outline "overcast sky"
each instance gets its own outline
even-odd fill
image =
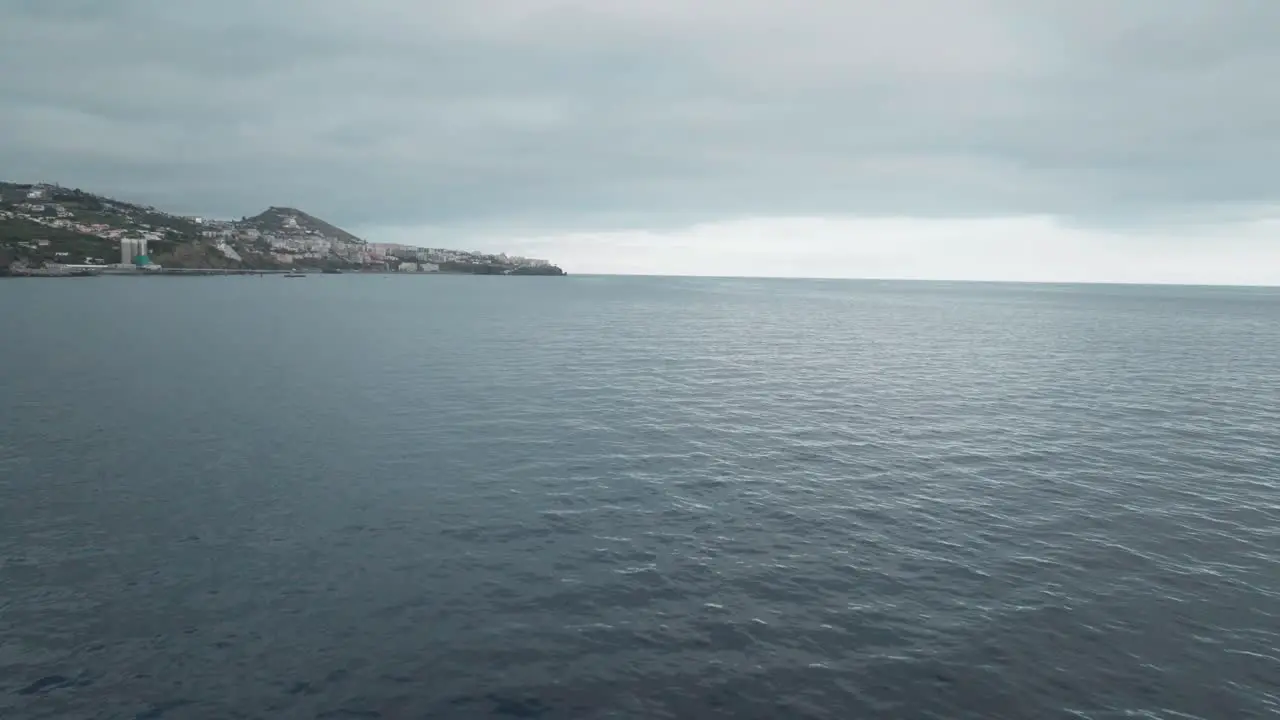
[[[0,180],[59,182],[192,214],[237,217],[274,205],[296,206],[375,240],[539,253],[576,272],[1280,283],[1280,2],[1271,0],[420,0],[0,0]]]

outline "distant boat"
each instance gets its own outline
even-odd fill
[[[291,269],[290,272],[286,273],[283,277],[292,278],[301,278],[306,276],[305,273],[299,271],[295,269]]]
[[[328,274],[343,274],[343,271],[341,269],[331,268],[324,268],[321,273]]]

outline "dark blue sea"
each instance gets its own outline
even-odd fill
[[[3,720],[748,718],[1230,719],[1280,716],[1280,290],[1258,289],[715,279],[341,276],[310,277],[13,279],[0,282],[0,716]]]

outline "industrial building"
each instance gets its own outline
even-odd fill
[[[149,264],[149,260],[147,256],[147,243],[146,239],[136,238],[121,238],[121,264],[141,266]]]

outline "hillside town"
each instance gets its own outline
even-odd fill
[[[548,260],[498,254],[491,254],[439,248],[428,248],[397,244],[367,242],[354,237],[335,237],[308,225],[305,214],[274,207],[267,212],[279,213],[280,220],[278,229],[261,230],[251,221],[218,221],[195,218],[195,222],[202,225],[201,237],[211,242],[224,256],[237,261],[242,259],[237,247],[259,248],[267,251],[276,262],[288,266],[335,259],[354,266],[382,268],[405,272],[438,272],[441,266],[450,263],[486,263],[516,267],[541,268],[551,266]]]
[[[492,274],[562,274],[549,260],[518,256],[367,241],[294,208],[271,207],[257,216],[228,220],[170,214],[152,207],[122,202],[53,184],[19,185],[0,183],[0,252],[9,252],[9,261],[30,264],[34,260],[76,266],[158,269],[165,267],[268,268],[295,268],[416,273],[461,272]]]

